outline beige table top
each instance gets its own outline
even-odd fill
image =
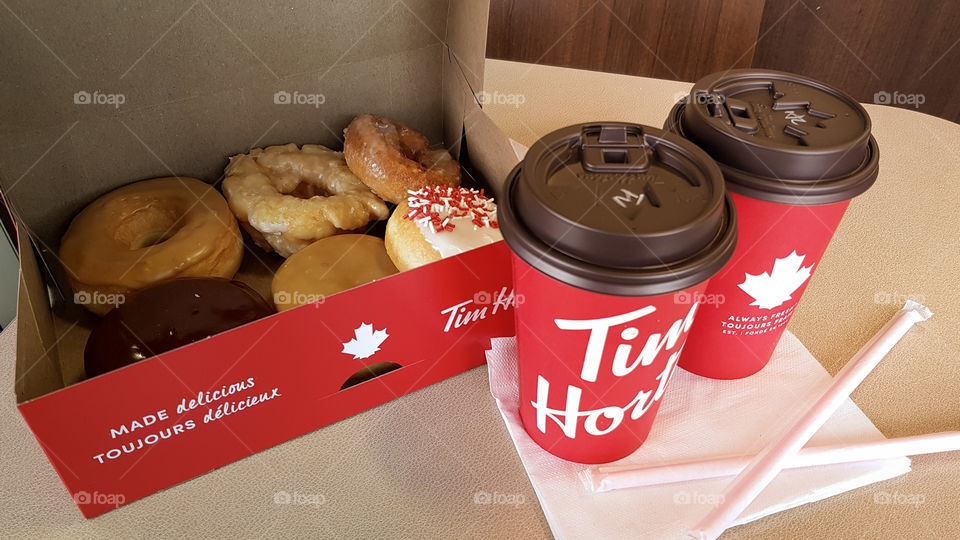
[[[478,368],[91,520],[84,521],[16,410],[9,390],[0,409],[0,535],[14,537],[176,536],[259,537],[288,535],[362,537],[546,537],[550,532],[488,390],[486,370]],[[960,335],[956,330],[960,317],[960,256],[960,126],[907,110],[868,106],[882,152],[881,175],[874,189],[855,200],[789,326],[833,374],[908,296],[923,300],[937,315],[911,332],[853,397],[888,437],[956,429],[960,423]],[[960,538],[960,453],[915,458],[913,473],[731,529],[723,538],[812,537]],[[675,97],[690,84],[488,60],[486,78],[489,116],[510,136],[526,145],[550,130],[578,121],[613,119],[660,125]],[[9,330],[0,336],[0,387],[12,389],[14,334]],[[477,491],[522,494],[526,502],[517,506],[474,504]],[[921,506],[875,504],[873,494],[882,491],[924,495]],[[324,503],[277,505],[273,498],[280,491],[302,494],[301,500]]]

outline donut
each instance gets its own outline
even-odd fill
[[[271,287],[275,306],[279,312],[310,303],[323,301],[326,297],[394,274],[398,271],[386,253],[383,240],[373,236],[358,234],[343,234],[316,241],[287,259],[274,276]]]
[[[180,277],[212,277],[231,278],[239,268],[243,253],[242,239],[235,219],[223,197],[212,187],[196,178],[168,177],[141,181],[121,187],[102,196],[85,208],[73,219],[61,241],[59,256],[74,293],[74,300],[102,316],[133,292],[165,280]]]
[[[272,307],[252,289],[241,282],[215,278],[185,278],[164,282],[134,293],[127,301],[103,317],[88,338],[84,351],[84,361],[87,377],[93,377],[208,337],[274,313]]]
[[[285,258],[319,239],[365,227],[369,222],[388,218],[389,211],[384,202],[379,198],[350,171],[340,153],[318,145],[304,145],[300,148],[292,144],[252,149],[249,154],[233,156],[226,170],[223,190],[232,211],[256,244],[267,251],[274,251]]]
[[[482,191],[446,186],[428,186],[409,194],[408,198],[399,205],[387,223],[385,237],[386,250],[394,264],[402,271],[414,268],[498,241],[502,239],[496,215],[496,206],[493,200],[483,195]]]
[[[404,200],[410,190],[416,190],[429,185],[460,186],[460,166],[445,149],[431,150],[427,138],[407,126],[373,115],[367,114],[356,117],[345,130],[344,156],[351,170],[367,185],[384,200],[398,204]]]

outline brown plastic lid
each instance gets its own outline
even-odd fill
[[[665,126],[693,141],[719,162],[731,190],[762,199],[795,204],[820,204],[849,199],[867,190],[876,179],[879,167],[879,154],[876,142],[871,136],[871,121],[863,107],[847,94],[812,79],[780,71],[744,69],[709,75],[695,83],[688,98],[675,106]]]
[[[597,122],[560,128],[537,141],[507,180],[497,213],[505,240],[516,254],[539,271],[574,286],[602,293],[629,296],[645,296],[677,291],[708,279],[730,259],[736,242],[735,213],[726,195],[721,172],[709,156],[690,142],[657,128],[618,122]]]

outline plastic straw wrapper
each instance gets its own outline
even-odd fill
[[[585,469],[580,473],[580,477],[588,489],[594,492],[605,492],[614,490],[722,477],[736,476],[756,457],[750,454],[674,463],[648,467],[639,467],[635,465],[597,466]],[[936,433],[852,444],[843,444],[803,448],[791,459],[784,464],[784,468],[798,468],[865,461],[960,450],[960,431]]]
[[[804,414],[750,462],[748,466],[736,477],[723,495],[722,503],[713,509],[690,533],[693,538],[712,539],[718,538],[797,453],[915,323],[928,319],[932,314],[929,309],[913,301],[908,301],[878,333],[864,345],[834,378],[832,383]]]

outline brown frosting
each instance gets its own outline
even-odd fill
[[[137,292],[123,304],[109,312],[89,336],[84,353],[84,359],[87,376],[93,377],[219,333],[274,313],[272,307],[252,289],[241,282],[215,278],[186,278],[165,282]]]

